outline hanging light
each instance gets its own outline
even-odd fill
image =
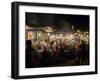
[[[62,37],[62,34],[60,34],[60,37]]]
[[[72,30],[74,30],[74,25],[72,25]]]
[[[48,33],[48,37],[50,34],[51,33]]]
[[[41,33],[38,33],[39,38],[41,35]]]
[[[78,28],[77,32],[79,33],[80,31]]]

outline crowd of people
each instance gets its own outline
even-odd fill
[[[68,66],[75,65],[88,65],[89,63],[89,42],[84,41],[84,40],[77,39],[73,38],[75,39],[69,39],[71,40],[65,39],[54,39],[50,40],[52,39],[40,40],[26,40],[26,68],[35,67],[42,67],[55,66],[70,65]]]

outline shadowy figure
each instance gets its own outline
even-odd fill
[[[26,68],[29,68],[34,66],[35,60],[35,49],[32,48],[32,44],[31,40],[26,40]]]
[[[82,41],[82,44],[80,46],[81,50],[80,51],[80,64],[85,65],[83,64],[87,64],[86,61],[86,56],[87,52],[86,49],[86,45],[84,41]]]
[[[43,58],[40,60],[42,60],[42,64],[41,62],[42,66],[48,66],[48,59],[49,57],[48,52],[46,47],[44,47],[44,49],[43,54],[42,52]]]

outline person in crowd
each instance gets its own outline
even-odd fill
[[[35,53],[35,49],[33,49],[31,40],[26,40],[26,56],[25,54],[26,60],[26,68],[33,67],[33,66],[35,63],[35,58],[36,60],[35,56],[36,54]]]
[[[42,53],[43,59],[42,57],[41,62],[42,66],[48,66],[48,59],[49,57],[47,47],[44,47],[44,49]]]
[[[85,55],[87,54],[86,51],[86,43],[82,40],[81,44],[80,45],[80,51],[79,58],[78,62],[80,63],[77,64],[82,65],[86,64],[86,59]]]
[[[38,60],[37,58],[39,65],[41,62],[43,50],[40,45],[37,50],[37,52]]]

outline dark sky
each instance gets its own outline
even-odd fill
[[[50,14],[44,13],[46,14],[42,13],[26,13],[26,23],[27,25],[38,26],[51,26],[56,28],[59,29],[66,27],[67,28],[71,28],[72,26],[73,24],[75,28],[75,29],[86,30],[88,31],[89,29],[89,16],[87,15],[76,15],[62,14]]]

